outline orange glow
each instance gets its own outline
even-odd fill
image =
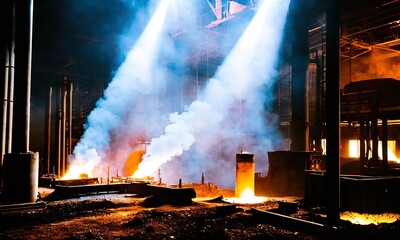
[[[82,173],[83,174],[87,174],[88,177],[91,177],[90,174],[91,173],[93,168],[94,168],[94,164],[90,161],[86,163],[81,165],[77,164],[70,166],[67,172],[61,179],[62,180],[77,179],[81,178]]]
[[[140,163],[137,168],[135,172],[133,173],[132,178],[139,179],[147,178],[150,177],[152,171],[153,173],[155,166],[153,162],[143,162],[145,161],[141,162]]]
[[[358,158],[360,155],[359,151],[360,145],[360,141],[358,140],[349,140],[349,157],[356,158]]]
[[[353,224],[366,225],[373,224],[377,225],[381,223],[392,223],[398,220],[400,220],[400,214],[387,213],[379,214],[367,214],[363,213],[363,214],[359,213],[346,211],[340,214],[340,219],[352,222]]]
[[[242,194],[246,191],[250,191],[254,194],[254,188],[255,180],[254,171],[255,167],[254,160],[254,155],[246,153],[241,153],[243,154],[237,154],[236,173],[236,174],[235,197],[240,198]]]
[[[255,159],[254,154],[244,152],[236,155],[236,175],[235,194],[235,198],[229,198],[225,200],[232,203],[252,204],[256,203],[260,203],[266,201],[267,199],[263,197],[256,197],[254,193],[255,177],[254,173],[255,165],[254,163]]]
[[[349,140],[349,157],[356,158],[360,157],[360,141],[358,140]],[[393,153],[396,151],[396,141],[387,141],[388,160],[399,164],[400,163],[400,159],[396,157],[397,156]],[[382,160],[382,141],[379,141],[378,144],[378,155]]]
[[[138,169],[139,164],[142,160],[143,155],[146,153],[146,150],[145,150],[139,149],[141,150],[137,150],[132,153],[131,153],[126,162],[125,167],[125,175],[128,176],[132,176]]]
[[[240,197],[230,198],[225,198],[224,200],[231,203],[246,204],[255,204],[264,202],[268,200],[268,198],[266,197],[255,196],[254,191],[249,188],[246,188],[241,192]]]

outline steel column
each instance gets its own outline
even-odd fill
[[[327,45],[326,53],[327,57],[326,62],[326,71],[327,75],[326,90],[326,103],[329,107],[329,111],[326,111],[326,127],[327,141],[326,168],[327,186],[326,190],[327,198],[326,206],[327,212],[327,220],[326,225],[329,229],[338,224],[339,220],[340,198],[340,151],[340,104],[339,57],[339,44],[340,26],[339,1],[333,0],[327,0],[326,9],[326,24],[327,28],[326,47]]]

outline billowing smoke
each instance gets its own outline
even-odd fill
[[[275,129],[278,124],[271,108],[271,104],[274,100],[273,93],[274,81],[278,78],[277,65],[277,56],[286,17],[289,0],[274,0],[264,1],[253,18],[254,11],[250,10],[238,20],[233,19],[229,29],[224,30],[225,34],[215,37],[218,31],[199,28],[208,16],[213,14],[207,5],[204,9],[204,1],[195,1],[179,0],[170,1],[165,21],[163,20],[162,5],[168,1],[163,0],[143,32],[127,55],[96,107],[89,115],[86,130],[80,141],[75,148],[70,170],[65,178],[76,177],[68,174],[73,173],[78,174],[85,172],[95,176],[103,176],[107,168],[123,170],[126,166],[128,156],[137,149],[145,149],[146,153],[134,177],[152,176],[160,168],[163,182],[172,183],[181,178],[185,181],[199,181],[203,171],[207,180],[226,187],[232,187],[235,171],[235,154],[241,151],[250,151],[256,154],[256,163],[264,172],[267,168],[267,151],[275,149],[281,138]],[[228,48],[232,50],[215,72],[207,63],[206,75],[201,73],[205,65],[198,64],[194,75],[193,69],[187,66],[201,60],[203,55],[211,59],[220,53],[225,53]],[[125,44],[134,42],[126,36],[122,38]],[[194,95],[192,85],[197,86]]]
[[[348,83],[363,80],[382,78],[389,78],[400,79],[400,57],[393,57],[392,52],[384,49],[374,49],[368,53],[357,58],[351,60],[351,62],[348,60],[341,62],[341,87]]]
[[[137,172],[133,176],[140,177],[153,174],[158,167],[163,166],[163,179],[172,182],[177,182],[177,178],[181,177],[191,180],[199,180],[202,172],[212,175],[211,179],[221,185],[230,186],[233,182],[235,161],[234,156],[241,150],[261,153],[260,160],[279,140],[275,127],[274,116],[268,114],[272,100],[272,88],[277,76],[277,57],[289,2],[288,0],[263,1],[264,2],[242,36],[213,77],[209,81],[197,100],[191,103],[185,111],[173,113],[169,115],[170,124],[166,126],[164,134],[152,139]],[[174,159],[178,159],[177,164],[163,164]],[[182,155],[185,151],[191,153]],[[194,143],[195,147],[191,148]]]
[[[104,93],[104,97],[98,101],[95,108],[88,117],[87,127],[84,134],[79,142],[74,149],[74,155],[70,162],[71,167],[68,172],[63,178],[76,178],[82,173],[101,175],[103,169],[96,169],[104,157],[113,133],[121,128],[121,124],[125,123],[125,119],[130,109],[146,102],[152,102],[146,98],[150,98],[158,88],[155,89],[157,76],[161,70],[158,66],[157,58],[160,46],[160,41],[163,34],[163,24],[165,20],[168,4],[168,0],[162,0],[156,11],[141,35],[127,55],[125,60],[119,68],[117,73],[107,88]],[[108,166],[102,166],[104,168]]]

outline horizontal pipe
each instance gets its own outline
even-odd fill
[[[252,208],[251,211],[254,215],[260,217],[264,220],[270,224],[274,225],[278,225],[281,227],[292,230],[305,233],[321,235],[329,233],[330,235],[335,232],[329,231],[326,230],[336,230],[336,228],[328,229],[324,224],[320,223],[313,222],[302,219],[292,217],[274,212],[261,210]]]
[[[0,205],[0,212],[14,211],[18,210],[31,209],[35,209],[42,208],[46,207],[46,203],[42,202],[34,202],[32,203],[22,203],[14,204]]]

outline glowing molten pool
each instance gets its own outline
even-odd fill
[[[352,222],[353,224],[366,225],[373,224],[377,225],[381,223],[392,223],[398,220],[400,220],[400,214],[387,213],[379,214],[373,214],[359,213],[346,211],[340,214],[340,219],[342,220],[346,220]]]
[[[253,191],[250,189],[248,188],[241,192],[240,197],[226,198],[224,199],[226,202],[242,204],[254,204],[266,202],[268,199],[267,197],[255,196]]]

